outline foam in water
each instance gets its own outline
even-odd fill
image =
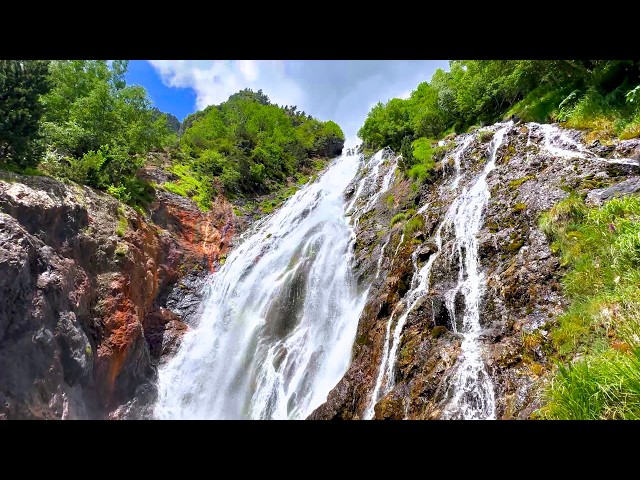
[[[482,227],[484,210],[490,197],[490,193],[486,179],[489,173],[495,168],[497,151],[502,144],[505,135],[512,122],[496,131],[491,143],[489,159],[482,172],[469,189],[465,189],[454,201],[447,212],[443,222],[445,230],[453,230],[455,237],[452,249],[457,253],[459,267],[458,283],[446,298],[445,304],[450,311],[454,332],[456,328],[454,303],[455,295],[459,292],[463,294],[465,308],[460,333],[463,337],[460,354],[457,359],[451,378],[447,395],[449,399],[443,411],[442,418],[479,419],[495,419],[495,396],[492,382],[482,359],[482,352],[479,340],[481,331],[480,316],[480,303],[485,289],[485,277],[479,263],[477,235]]]
[[[322,403],[348,367],[360,312],[366,299],[366,292],[358,294],[350,271],[352,231],[344,214],[343,192],[358,169],[358,157],[345,155],[339,158],[319,179],[300,190],[279,209],[253,228],[238,247],[231,252],[222,268],[210,278],[204,311],[197,327],[187,333],[177,354],[159,371],[159,399],[155,408],[156,418],[304,418]]]
[[[347,209],[352,216],[346,218],[343,192],[358,170],[360,162],[356,155],[343,155],[320,177],[300,190],[280,208],[244,234],[240,245],[230,253],[221,269],[210,277],[203,313],[197,326],[186,334],[178,352],[159,372],[159,398],[154,411],[156,418],[197,419],[303,419],[320,405],[348,368],[359,317],[369,291],[358,292],[351,272],[354,232],[365,196],[379,196],[391,183],[391,173],[379,180],[383,159],[381,150],[365,166],[369,172],[361,180]]]

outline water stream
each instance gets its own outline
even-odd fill
[[[280,208],[245,234],[239,246],[231,252],[222,268],[210,278],[203,312],[198,325],[186,334],[178,352],[159,372],[159,399],[155,407],[156,418],[253,419],[304,418],[320,405],[347,369],[360,313],[365,303],[367,291],[358,292],[351,270],[353,218],[346,217],[343,192],[358,170],[360,159],[357,155],[344,155],[334,161],[323,175],[300,190]],[[374,174],[382,161],[381,151],[369,169]],[[375,181],[370,185],[359,185],[360,191],[375,192]]]

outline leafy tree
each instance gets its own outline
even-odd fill
[[[407,138],[415,139],[413,155],[417,158],[416,149],[424,150],[428,143],[453,131],[462,131],[475,124],[486,124],[516,114],[526,121],[566,121],[568,126],[579,128],[597,128],[607,135],[618,134],[622,139],[640,135],[640,105],[626,101],[640,82],[640,60],[456,60],[450,62],[450,71],[437,70],[429,82],[421,82],[407,99],[391,99],[386,104],[378,103],[371,110],[358,134],[368,148],[380,148],[388,146],[396,150],[409,151]],[[428,156],[419,160],[420,178],[431,170],[425,161]],[[428,142],[416,144],[422,138]]]
[[[151,103],[144,88],[140,86],[127,86],[125,78],[128,61],[74,60],[51,62],[50,69],[51,90],[41,98],[44,110],[43,121],[44,138],[56,154],[57,161],[46,166],[50,173],[108,191],[122,200],[131,203],[140,203],[149,196],[150,187],[135,177],[143,162],[143,155],[152,149],[161,148],[170,144],[175,136],[167,126],[168,116],[151,107]]]
[[[180,132],[181,124],[177,117],[170,113],[162,112],[157,108],[153,106],[152,110],[152,118],[155,122],[160,116],[164,116],[166,120],[167,128],[172,132],[177,134]]]
[[[50,89],[47,77],[49,62],[34,60],[0,60],[0,161],[9,162],[21,168],[30,167],[36,165],[41,154],[40,131],[40,120],[44,110],[38,99]]]
[[[414,165],[415,161],[413,153],[413,148],[411,139],[409,136],[405,136],[401,142],[401,149],[400,147],[401,158],[398,163],[398,165],[401,171],[406,171]]]
[[[288,177],[309,166],[310,157],[328,157],[338,154],[344,143],[344,134],[338,125],[331,121],[322,122],[298,111],[296,106],[280,107],[270,103],[268,97],[260,91],[254,92],[249,89],[244,89],[230,96],[227,101],[188,116],[183,123],[183,132],[180,138],[180,149],[192,171],[203,181],[217,183],[216,176],[227,193],[240,194],[267,192],[283,184]]]
[[[96,60],[74,60],[72,61],[53,61],[50,67],[52,88],[50,92],[42,98],[45,109],[44,122],[45,136],[50,144],[69,155],[79,158],[89,151],[95,151],[104,145],[116,146],[125,150],[131,154],[141,154],[166,144],[169,137],[166,116],[156,114],[152,108],[144,88],[140,86],[127,86],[124,77],[129,61],[117,60],[111,62]]]

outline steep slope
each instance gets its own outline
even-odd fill
[[[48,177],[22,176],[0,171],[0,347],[0,418],[115,418],[144,416],[142,407],[155,399],[156,366],[162,355],[173,351],[187,326],[184,322],[198,305],[198,272],[207,273],[227,251],[234,229],[231,205],[221,200],[208,214],[203,214],[193,202],[171,193],[158,191],[148,219],[109,196],[84,186],[63,183]],[[187,272],[196,272],[178,283]]]
[[[626,181],[625,185],[635,185],[639,174],[640,140],[617,141],[607,146],[594,142],[587,147],[582,142],[583,132],[532,123],[515,125],[509,122],[451,139],[438,159],[434,181],[416,190],[408,180],[395,176],[387,193],[369,201],[355,200],[353,208],[363,208],[356,232],[355,266],[362,285],[372,284],[359,324],[350,368],[322,405],[308,417],[314,419],[344,418],[413,419],[456,418],[528,418],[540,404],[540,390],[552,368],[547,337],[567,303],[558,280],[563,270],[538,224],[539,215],[574,191],[589,198],[606,195],[604,188]],[[377,174],[381,182],[395,164],[393,153],[387,150],[388,162]],[[623,193],[634,193],[634,188],[624,188]],[[358,191],[358,178],[350,190]]]

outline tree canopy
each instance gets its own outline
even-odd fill
[[[358,134],[366,147],[376,149],[389,146],[404,156],[399,168],[411,177],[426,180],[434,164],[432,154],[438,151],[434,141],[452,132],[461,133],[471,126],[488,124],[515,115],[526,121],[546,122],[553,121],[566,122],[567,127],[595,129],[601,135],[628,138],[640,135],[640,102],[635,100],[640,90],[640,60],[460,60],[451,62],[449,71],[437,70],[429,82],[421,82],[407,100],[395,98],[384,104],[379,102],[370,111]]]
[[[639,122],[638,108],[625,100],[627,93],[640,83],[640,60],[468,60],[451,61],[449,71],[437,70],[430,81],[420,83],[407,99],[392,98],[385,104],[379,103],[373,107],[358,134],[367,147],[376,148],[390,146],[398,151],[405,135],[415,140],[421,137],[439,138],[451,131],[461,132],[473,124],[489,124],[514,113],[527,121],[568,121],[568,126],[589,127],[588,119],[609,118],[610,133],[630,136],[635,131],[633,126]]]
[[[40,133],[40,120],[44,110],[39,100],[41,95],[45,94],[50,88],[48,73],[49,62],[35,60],[0,60],[0,162],[10,162],[20,167],[30,167],[38,163],[41,152]]]
[[[344,134],[338,125],[333,121],[322,122],[292,107],[281,107],[271,103],[262,91],[255,92],[249,89],[245,89],[230,96],[226,102],[205,109],[187,117],[183,124],[184,131],[180,139],[180,148],[185,162],[196,172],[219,179],[227,193],[253,193],[267,192],[303,167],[308,165],[312,157],[331,156],[339,152],[344,142]]]

